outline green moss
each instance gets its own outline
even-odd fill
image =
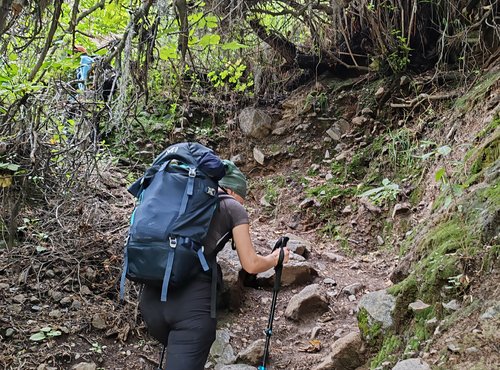
[[[358,321],[358,326],[360,330],[362,336],[365,341],[372,347],[376,348],[380,342],[383,336],[382,325],[380,322],[370,323],[368,312],[363,308],[361,308],[358,313],[357,317]]]
[[[370,369],[374,369],[381,365],[384,362],[391,362],[391,364],[396,363],[398,358],[397,355],[398,351],[402,348],[402,341],[398,336],[394,335],[390,335],[385,338],[381,348],[375,357],[370,364]]]
[[[478,174],[482,171],[490,166],[497,161],[500,157],[500,136],[498,136],[490,141],[486,146],[482,148],[471,168],[471,174],[473,175]]]
[[[500,71],[491,71],[493,72],[486,73],[472,89],[466,94],[462,96],[455,101],[455,108],[459,110],[465,111],[469,109],[474,106],[476,102],[483,98],[493,85],[499,80],[500,76]]]

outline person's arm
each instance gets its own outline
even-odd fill
[[[262,256],[257,254],[251,240],[248,224],[242,224],[233,228],[232,232],[240,262],[244,270],[249,273],[254,274],[265,271],[276,266],[278,262],[280,250],[278,249],[266,256]],[[284,256],[284,263],[288,262],[289,256],[289,252],[287,248],[284,248],[285,255]]]

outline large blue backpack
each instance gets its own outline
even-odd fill
[[[209,271],[208,257],[212,251],[205,251],[202,242],[207,233],[214,213],[218,206],[218,182],[225,174],[224,164],[212,150],[198,143],[173,144],[161,153],[142,177],[130,186],[128,191],[137,198],[137,205],[131,217],[130,227],[125,247],[124,263],[120,286],[120,296],[124,296],[125,277],[135,282],[162,286],[161,300],[166,301],[169,287],[181,286],[189,281],[202,271]]]

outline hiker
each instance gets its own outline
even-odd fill
[[[166,370],[203,370],[212,344],[215,340],[216,330],[216,319],[211,315],[212,271],[200,273],[185,286],[175,289],[169,289],[168,300],[162,302],[160,298],[161,292],[161,287],[150,285],[144,285],[140,300],[140,309],[150,334],[166,346]],[[219,182],[219,194],[220,204],[219,209],[215,211],[208,233],[203,243],[206,249],[215,251],[215,244],[227,233],[232,231],[232,236],[242,267],[249,273],[257,273],[266,271],[274,267],[278,264],[280,250],[278,249],[265,257],[257,254],[252,243],[249,228],[249,217],[243,205],[247,192],[247,185],[246,178],[233,162],[224,159],[226,174]],[[284,263],[289,260],[289,251],[284,248]]]
[[[79,45],[75,45],[74,52],[80,53],[80,65],[77,70],[78,89],[83,91],[85,89],[88,78],[94,62],[93,58],[89,56],[85,47]]]

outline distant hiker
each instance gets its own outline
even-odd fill
[[[80,53],[80,65],[77,70],[78,90],[85,90],[87,81],[95,59],[89,56],[85,47],[79,45],[75,45],[74,52]]]
[[[220,267],[215,263],[216,268],[206,272],[201,271],[184,286],[168,289],[168,298],[163,302],[161,298],[162,286],[145,284],[140,297],[140,309],[150,334],[166,346],[166,370],[203,370],[216,333],[216,321],[213,309],[212,295],[214,294],[213,275]],[[216,245],[226,234],[231,233],[242,267],[249,273],[257,273],[266,271],[276,266],[279,260],[279,249],[266,256],[257,255],[251,239],[248,214],[243,205],[247,192],[247,179],[232,161],[224,160],[225,176],[219,180],[219,205],[211,220],[208,233],[202,242],[205,250],[217,251]],[[289,252],[285,248],[284,262],[288,262]]]

